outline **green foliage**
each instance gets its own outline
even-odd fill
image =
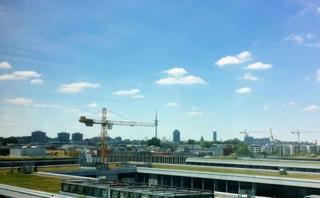
[[[155,137],[153,137],[153,138],[148,140],[147,143],[148,146],[155,146],[159,147],[160,145],[160,139],[159,139]]]
[[[249,154],[248,145],[244,143],[241,143],[237,145],[235,149],[237,155],[240,156],[248,156]]]
[[[228,140],[227,140],[222,143],[227,144],[237,145],[241,143],[242,143],[242,141],[236,138]]]
[[[196,141],[192,139],[189,139],[187,142],[187,144],[196,144]]]
[[[203,141],[205,142],[201,142],[201,144],[200,144],[202,148],[210,148],[212,146],[212,142],[208,141]]]

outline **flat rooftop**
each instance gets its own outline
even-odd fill
[[[167,197],[192,197],[205,196],[205,197],[214,195],[213,194],[213,192],[201,190],[188,189],[180,188],[175,188],[160,186],[151,186],[143,184],[135,183],[131,182],[115,181],[101,180],[97,181],[87,180],[64,180],[63,183],[64,184],[68,185],[83,186],[95,189],[100,188],[104,189],[108,189],[121,192],[127,192],[135,194],[139,194],[156,196]]]
[[[309,173],[295,172],[289,172],[285,175],[281,175],[278,171],[267,170],[247,169],[234,168],[224,167],[216,167],[189,165],[183,165],[161,164],[154,164],[153,163],[152,168],[162,169],[179,170],[183,170],[199,172],[221,173],[230,174],[237,174],[255,176],[266,176],[284,178],[305,179],[316,180],[320,181],[320,174]]]
[[[288,167],[305,168],[320,169],[320,161],[314,161],[294,160],[284,160],[264,159],[225,159],[210,157],[209,158],[205,157],[195,157],[191,158],[187,158],[186,162],[193,162],[206,163],[227,164],[232,164],[245,165],[251,166],[253,165],[262,166],[283,167]]]

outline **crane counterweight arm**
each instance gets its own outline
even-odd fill
[[[115,125],[130,126],[132,127],[137,126],[153,127],[156,125],[153,123],[148,123],[140,122],[126,121],[122,121],[108,120],[108,122],[107,120],[108,124]]]

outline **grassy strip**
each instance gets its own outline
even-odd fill
[[[47,172],[51,172],[64,171],[68,171],[79,170],[80,168],[80,166],[78,165],[72,165],[68,166],[56,166],[52,167],[54,166],[50,167],[40,167],[39,166],[38,171]]]
[[[35,160],[60,160],[73,159],[75,158],[69,157],[50,157],[52,156],[44,157],[24,157],[26,156],[21,157],[17,157],[5,156],[1,156],[0,159],[0,161],[27,161],[32,160],[30,161]]]
[[[57,178],[47,177],[38,176],[29,174],[18,173],[16,168],[13,172],[14,173],[10,173],[10,169],[2,169],[4,170],[0,170],[0,183],[19,187],[25,188],[42,191],[54,193],[58,193],[60,191],[61,183],[61,179]],[[72,166],[68,166],[46,167],[39,167],[38,170],[39,171],[47,172],[64,171],[79,170],[81,166],[77,165],[73,165]]]
[[[20,173],[18,173],[15,169],[14,173],[10,173],[10,170],[0,170],[0,183],[19,187],[25,188],[42,191],[54,193],[58,193],[60,190],[61,183],[61,179],[55,178],[42,177],[34,175],[28,175]]]
[[[250,175],[265,176],[282,177],[287,178],[308,179],[314,179],[319,180],[320,178],[320,174],[297,173],[289,173],[286,175],[282,175],[280,174],[276,171],[260,171],[256,170],[240,169],[220,168],[212,167],[203,167],[188,165],[180,166],[182,165],[171,165],[159,164],[155,164],[154,163],[153,168],[169,169],[180,170],[185,170],[203,172],[221,173],[236,174],[243,174]]]

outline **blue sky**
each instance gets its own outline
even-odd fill
[[[252,1],[248,0],[224,1],[140,1],[0,1],[0,127],[2,136],[19,135],[28,135],[31,131],[39,129],[47,132],[52,138],[60,131],[83,132],[86,138],[99,135],[99,127],[88,128],[77,122],[79,115],[98,118],[102,107],[106,107],[117,114],[110,113],[110,119],[128,119],[138,121],[153,121],[156,108],[159,116],[159,136],[171,139],[173,130],[179,128],[183,140],[191,138],[198,139],[202,136],[208,140],[212,139],[212,130],[218,131],[218,139],[242,138],[239,132],[245,129],[249,131],[267,131],[272,128],[277,139],[296,140],[290,131],[299,129],[303,131],[320,131],[320,1]],[[153,136],[153,128],[140,128],[114,127],[109,135],[133,139],[139,139]],[[312,141],[320,139],[318,133],[304,133],[300,139]],[[253,134],[262,137],[268,134]]]

